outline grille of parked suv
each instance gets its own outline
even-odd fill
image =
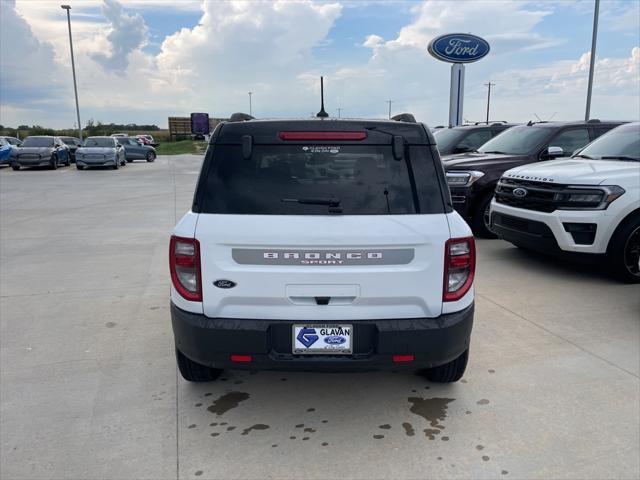
[[[550,213],[556,210],[557,205],[554,201],[555,195],[561,193],[566,187],[566,185],[555,184],[522,180],[517,180],[503,177],[499,182],[496,189],[495,196],[496,202],[519,208]],[[525,190],[524,195],[520,196],[513,193],[517,189]]]

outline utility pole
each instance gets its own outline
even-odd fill
[[[61,8],[66,10],[67,14],[69,38],[73,78],[74,89],[76,106],[77,119],[79,139],[82,141],[82,130],[80,118],[78,97],[75,68],[73,47],[72,38],[70,18],[70,13],[71,5],[61,5]]]
[[[491,91],[491,87],[496,85],[490,81],[489,82],[484,84],[484,85],[488,87],[487,103],[486,114],[486,123],[488,126],[489,122],[490,100]]]
[[[588,85],[587,97],[585,113],[585,121],[589,121],[591,103],[593,80],[595,63],[596,51],[597,34],[599,10],[599,6],[600,0],[595,0],[594,13],[593,29],[592,38],[592,43],[590,57],[590,63]]]
[[[388,109],[388,118],[391,119],[391,105],[394,101],[390,99],[385,102],[388,103],[389,108]]]
[[[252,92],[250,91],[248,92],[249,98],[249,115],[252,115]]]
[[[342,108],[337,108],[338,114],[338,118],[341,118],[341,112]]]

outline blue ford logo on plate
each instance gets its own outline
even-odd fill
[[[346,342],[346,340],[344,337],[333,335],[335,336],[328,336],[324,338],[324,342],[331,345],[338,345],[342,344]]]
[[[528,193],[528,191],[524,188],[518,187],[513,190],[513,195],[517,197],[525,197]]]
[[[489,53],[490,47],[487,41],[480,37],[474,35],[461,33],[459,34],[447,34],[436,37],[429,43],[428,48],[429,53],[434,57],[442,61],[452,63],[471,63],[479,60]]]

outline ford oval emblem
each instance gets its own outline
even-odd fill
[[[333,336],[328,336],[324,338],[324,342],[330,345],[338,345],[342,344],[346,342],[346,339],[343,337],[335,335],[331,335]]]
[[[515,188],[512,192],[514,196],[519,197],[525,197],[528,193],[528,192],[525,188],[517,187],[519,188]]]
[[[235,282],[228,280],[224,279],[220,279],[213,282],[213,285],[219,288],[227,289],[235,287],[237,285]]]
[[[459,34],[447,34],[436,37],[429,43],[428,48],[429,53],[438,60],[451,63],[471,63],[479,60],[489,53],[490,47],[487,41],[480,37],[474,35],[461,33]]]

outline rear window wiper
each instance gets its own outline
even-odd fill
[[[316,205],[326,205],[332,207],[338,207],[342,201],[336,198],[282,198],[280,202],[294,203]]]
[[[632,161],[640,161],[640,158],[630,157],[632,156],[619,155],[621,156],[604,156],[600,157],[600,159],[607,160],[613,160]]]

